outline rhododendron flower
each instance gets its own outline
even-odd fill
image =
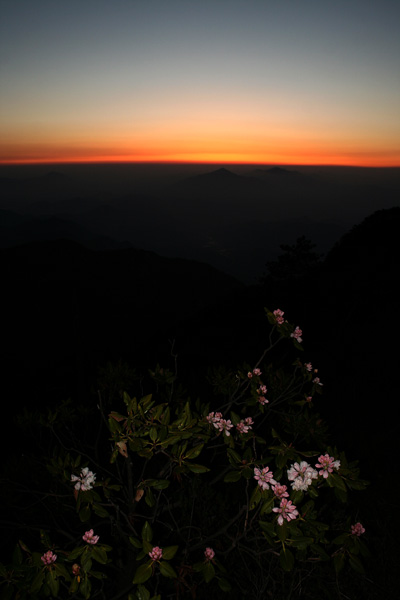
[[[277,484],[272,486],[272,490],[273,490],[275,496],[280,499],[285,497],[289,497],[289,495],[287,491],[287,487],[288,486],[277,483]]]
[[[73,474],[71,476],[71,481],[76,482],[74,488],[77,490],[86,491],[91,490],[96,479],[96,475],[86,467],[82,469],[79,477]]]
[[[310,372],[312,371],[312,364],[310,363],[305,363],[304,366],[307,371]]]
[[[297,340],[298,344],[302,342],[302,337],[301,339],[302,334],[302,330],[297,326],[294,331],[294,332],[290,334],[290,338],[291,337]]]
[[[260,369],[258,368],[254,368],[253,371],[253,375],[258,376],[260,376],[262,373]]]
[[[340,465],[340,461],[335,459],[327,454],[320,456],[316,465],[316,468],[320,470],[319,474],[326,479],[329,475],[329,473],[332,473],[334,469],[339,469]]]
[[[94,533],[93,529],[86,531],[82,538],[86,543],[91,544],[93,545],[97,543],[99,539],[99,537],[98,535],[94,535]]]
[[[80,566],[79,564],[75,563],[72,566],[72,572],[74,576],[79,576],[81,567]]]
[[[284,520],[290,521],[296,519],[299,513],[298,512],[295,505],[293,505],[291,501],[286,499],[287,498],[282,498],[279,507],[272,508],[273,512],[274,512],[279,514],[278,519],[278,524],[283,525]]]
[[[257,391],[257,393],[261,395],[265,395],[267,392],[267,387],[264,385],[260,385]]]
[[[319,377],[315,377],[312,382],[313,383],[317,385],[323,386],[323,384],[321,382]]]
[[[287,474],[289,481],[292,481],[291,485],[294,490],[299,491],[306,491],[311,484],[312,484],[312,480],[318,478],[318,472],[314,469],[305,461],[301,461],[300,464],[296,462],[297,463],[292,464],[290,468],[287,472]]]
[[[253,421],[251,417],[248,417],[243,420],[240,421],[236,426],[237,429],[239,433],[248,433],[248,431],[252,429],[251,425],[253,424]]]
[[[352,535],[359,536],[361,536],[364,532],[365,534],[365,529],[360,522],[359,522],[354,525],[351,526],[351,531]]]
[[[41,557],[42,562],[46,565],[49,565],[53,563],[57,560],[57,555],[55,554],[50,550],[43,555]]]
[[[269,471],[269,467],[264,467],[262,470],[254,467],[254,477],[257,481],[259,486],[264,490],[269,490],[270,484],[274,484],[278,483],[273,479],[273,472]]]
[[[277,309],[273,311],[273,314],[275,317],[277,324],[280,325],[284,323],[284,319],[283,317],[284,313],[282,310],[278,309]]]
[[[162,556],[163,553],[161,548],[157,546],[155,547],[153,547],[152,551],[148,553],[150,557],[153,561],[156,561],[161,560]]]
[[[266,399],[265,396],[259,396],[258,398],[258,402],[263,405],[267,404],[268,402],[269,404],[269,400]]]
[[[204,552],[205,557],[207,561],[209,561],[213,559],[215,555],[215,554],[214,550],[210,547],[207,547]]]
[[[231,420],[227,420],[222,418],[222,413],[218,412],[211,412],[206,418],[206,420],[221,432],[225,432],[225,435],[230,436],[230,431],[233,427]]]

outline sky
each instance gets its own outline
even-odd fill
[[[29,162],[121,161],[347,165],[368,166],[400,166],[400,0],[167,0],[0,0],[0,163]]]

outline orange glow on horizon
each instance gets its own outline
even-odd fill
[[[306,156],[287,156],[281,155],[277,156],[269,155],[265,157],[257,155],[245,156],[238,154],[206,154],[201,153],[189,156],[182,154],[169,156],[161,155],[101,155],[79,156],[65,156],[33,158],[0,159],[0,166],[46,164],[89,164],[126,163],[203,164],[220,164],[257,165],[328,166],[359,167],[382,168],[400,168],[400,157],[376,157],[365,156],[361,158],[354,156],[333,155],[325,156],[312,155]]]

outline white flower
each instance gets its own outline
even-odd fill
[[[79,477],[73,474],[71,476],[71,481],[76,482],[74,488],[79,491],[79,490],[84,491],[89,491],[93,486],[95,482],[96,476],[92,471],[90,471],[88,467],[82,469]]]
[[[318,472],[314,469],[313,469],[307,462],[303,461],[299,463],[295,462],[287,472],[287,474],[289,481],[292,481],[291,485],[294,490],[299,491],[306,491],[311,484],[312,484],[312,480],[318,478]]]

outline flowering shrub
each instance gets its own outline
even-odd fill
[[[289,371],[266,361],[267,355],[285,341],[300,353],[303,332],[283,318],[284,313],[279,309],[265,312],[271,328],[265,350],[256,366],[245,365],[235,372],[217,373],[211,379],[219,389],[218,401],[189,400],[176,381],[176,374],[158,367],[150,373],[149,385],[154,391],[138,398],[123,391],[119,410],[106,410],[99,395],[100,431],[107,430],[101,447],[69,450],[64,442],[48,461],[48,469],[61,491],[57,492],[73,532],[61,543],[60,527],[42,535],[45,553],[32,552],[22,540],[17,545],[18,569],[1,564],[3,597],[39,598],[44,597],[66,598],[70,596],[156,600],[166,597],[219,597],[220,592],[250,593],[255,597],[265,597],[265,576],[271,588],[271,573],[290,573],[290,577],[330,565],[338,575],[347,562],[360,573],[363,569],[361,557],[368,554],[361,537],[365,530],[359,521],[355,525],[347,506],[348,492],[365,489],[366,482],[359,479],[357,464],[348,462],[343,451],[327,446],[321,421],[313,407],[323,387],[311,363],[295,358]],[[249,582],[248,573],[257,574]],[[72,525],[73,513],[77,524]]]

